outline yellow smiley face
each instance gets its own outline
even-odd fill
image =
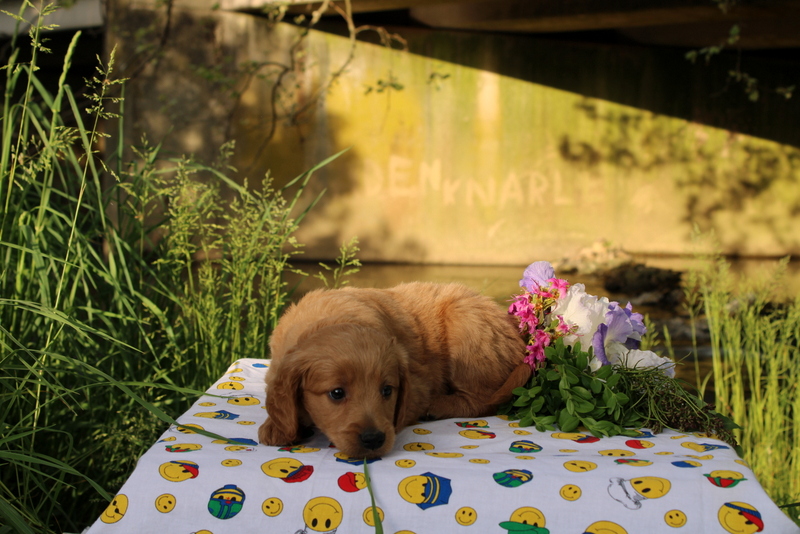
[[[403,446],[403,449],[407,451],[425,451],[434,449],[434,445],[429,443],[417,442],[413,442],[407,444]]]
[[[578,500],[582,496],[582,492],[581,488],[577,486],[572,484],[564,485],[560,490],[559,495],[564,499],[568,501],[574,501]]]
[[[516,435],[531,435],[531,432],[523,430],[516,430],[512,432]]]
[[[671,488],[671,484],[669,480],[658,477],[639,477],[630,480],[631,485],[636,492],[649,499],[660,498],[667,494]]]
[[[475,449],[479,447],[476,445],[464,445],[459,448],[466,449]]]
[[[669,526],[674,528],[678,528],[682,527],[687,523],[688,519],[685,513],[679,510],[671,510],[666,513],[664,517],[665,523]]]
[[[276,497],[272,497],[265,500],[262,504],[262,512],[266,515],[270,517],[274,517],[280,514],[283,510],[284,506],[282,500]]]
[[[115,496],[104,511],[100,518],[102,522],[109,524],[115,523],[122,519],[127,511],[128,505],[128,500],[127,496],[123,494],[120,494]]]
[[[518,428],[520,427],[519,422],[513,422],[508,424],[508,426],[511,428]]]
[[[261,468],[264,473],[270,477],[284,479],[289,476],[303,466],[303,463],[293,458],[277,458],[262,464]]]
[[[378,517],[381,523],[383,522],[385,517],[382,509],[376,506],[374,511],[371,506],[364,510],[362,517],[363,521],[370,527],[375,527],[376,524],[375,519],[375,513],[377,512]]]
[[[459,436],[460,435],[466,438],[473,439],[492,439],[497,436],[492,432],[487,431],[479,429],[468,429],[459,432]]]
[[[197,477],[199,473],[199,467],[195,462],[181,461],[173,461],[164,463],[159,466],[159,474],[165,479],[172,482],[179,482],[191,479]]]
[[[256,405],[260,403],[260,402],[257,398],[249,396],[244,396],[242,397],[235,397],[227,399],[227,403],[235,405],[243,406]]]
[[[727,470],[714,470],[707,475],[715,479],[715,477],[736,480],[740,480],[744,479],[744,475],[738,472]]]
[[[574,453],[579,451],[575,449],[574,449],[560,449],[559,452],[564,453]]]
[[[516,459],[523,460],[533,460],[536,458],[533,456],[525,455],[521,455],[519,456],[515,456]]]
[[[216,404],[217,403],[209,402],[201,402],[203,403],[198,403],[199,406],[208,407],[215,406]]]
[[[699,460],[707,461],[708,460],[713,460],[715,456],[708,454],[710,455],[697,456],[699,455],[684,455],[687,457],[693,458]]]
[[[253,425],[256,423],[253,421],[238,421],[237,424],[241,425],[250,426],[248,425]]]
[[[224,447],[224,450],[232,452],[251,452],[255,450],[254,448],[249,446],[243,445],[229,445],[231,446]]]
[[[245,378],[241,377],[229,377],[229,380],[238,382],[245,381]]]
[[[578,473],[587,472],[593,470],[597,468],[597,464],[589,461],[578,460],[574,460],[563,463],[564,467],[569,471]]]
[[[424,454],[434,457],[445,458],[459,458],[465,456],[461,453],[449,452],[428,452]]]
[[[162,494],[157,497],[155,501],[155,506],[158,511],[162,513],[169,513],[175,508],[176,504],[176,500],[174,496],[170,494]]]
[[[627,457],[636,455],[634,452],[628,450],[616,449],[611,449],[607,450],[603,450],[597,452],[604,456],[615,457]]]
[[[204,428],[197,424],[186,424],[175,428],[176,431],[185,434],[193,434],[197,433],[196,430],[204,430]]]
[[[230,370],[226,373],[228,374],[239,373],[244,371],[240,368],[235,368]]]
[[[593,523],[585,529],[585,534],[627,534],[627,532],[624,528],[617,524],[609,521],[600,521]]]
[[[202,449],[202,445],[198,444],[191,443],[181,443],[179,444],[172,444],[165,447],[166,451],[171,452],[187,452],[194,451]]]
[[[307,527],[316,532],[329,532],[338,528],[341,523],[343,510],[340,504],[335,500],[329,497],[319,497],[309,500],[303,511],[303,518]]]
[[[587,434],[575,433],[556,432],[551,435],[552,438],[570,440],[575,440],[587,437]]]
[[[660,451],[653,454],[660,455],[672,455],[675,453],[671,452],[665,451]]]
[[[395,462],[395,465],[402,468],[410,468],[415,466],[416,465],[416,461],[409,459],[400,459]]]
[[[217,389],[226,390],[241,390],[245,387],[240,383],[231,381],[220,383],[217,387]]]
[[[226,459],[221,462],[221,465],[228,467],[233,467],[238,466],[242,464],[242,461],[237,459]]]
[[[428,482],[427,477],[419,475],[404,478],[398,485],[398,494],[406,501],[413,504],[419,504],[425,501],[426,486]]]
[[[431,431],[427,429],[423,428],[416,428],[412,431],[416,434],[420,435],[424,435],[431,434]]]
[[[718,513],[718,519],[721,526],[728,532],[732,534],[752,534],[763,530],[763,523],[761,520],[761,515],[755,507],[746,503],[740,502],[730,502],[724,504],[720,509]]]
[[[614,461],[618,464],[622,464],[633,467],[640,466],[638,467],[652,465],[652,461],[640,459],[632,458],[630,459],[621,459]]]
[[[545,518],[541,511],[532,507],[523,507],[514,511],[510,517],[509,521],[543,528],[546,523]]]
[[[491,462],[487,459],[483,459],[475,458],[474,459],[470,459],[469,462],[477,464],[487,464]]]
[[[455,515],[455,519],[458,524],[464,526],[469,526],[475,523],[477,519],[477,511],[470,507],[462,507],[456,511]]]

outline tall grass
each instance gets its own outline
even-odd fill
[[[89,110],[84,110],[66,80],[78,33],[68,49],[57,86],[48,88],[37,75],[43,17],[52,9],[46,7],[30,31],[31,60],[19,63],[21,38],[15,38],[3,73],[5,85],[0,146],[0,399],[0,532],[78,532],[95,519],[172,415],[180,414],[235,358],[267,356],[267,339],[291,291],[282,278],[299,246],[292,236],[313,202],[301,209],[300,195],[318,165],[278,190],[267,179],[260,189],[238,185],[226,177],[227,167],[208,167],[185,158],[166,158],[158,146],[144,144],[126,159],[121,145],[102,160],[96,152],[101,135],[98,125],[122,120],[109,112],[109,104],[114,104],[113,56],[90,83]],[[224,210],[222,198],[234,198]]]
[[[700,302],[707,322],[711,340],[713,385],[717,409],[733,418],[741,427],[735,433],[744,451],[744,457],[769,495],[779,504],[797,503],[800,499],[800,343],[800,296],[784,294],[783,284],[787,260],[779,262],[772,271],[755,278],[745,279],[732,275],[728,261],[717,257],[707,269],[695,272],[688,290],[693,296],[692,302]],[[786,509],[796,522],[800,523],[800,508],[792,507]]]

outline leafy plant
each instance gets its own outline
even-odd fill
[[[186,158],[165,158],[158,147],[145,143],[127,160],[120,142],[101,159],[98,151],[99,119],[106,119],[109,132],[118,118],[121,133],[123,110],[116,117],[107,106],[124,103],[106,91],[119,81],[112,77],[113,56],[90,83],[89,110],[82,109],[66,79],[80,32],[71,41],[57,85],[50,87],[37,75],[39,55],[44,52],[39,35],[44,26],[41,17],[31,25],[31,60],[22,63],[16,37],[3,72],[5,84],[0,157],[0,376],[0,532],[50,532],[79,531],[94,520],[165,425],[181,412],[238,357],[266,357],[266,340],[291,293],[283,277],[300,246],[292,236],[315,201],[303,206],[300,198],[314,171],[332,159],[324,161],[281,188],[273,188],[269,179],[259,191],[231,180],[223,163],[214,168]],[[233,147],[222,148],[221,163]],[[233,198],[226,210],[222,198]]]
[[[348,242],[343,244],[340,248],[340,253],[336,261],[336,266],[332,267],[324,263],[318,264],[325,270],[317,273],[316,277],[322,280],[326,288],[341,288],[349,282],[345,277],[357,273],[361,265],[360,261],[357,259],[358,247],[358,239],[354,237]],[[332,277],[330,283],[324,271],[330,272]]]
[[[562,339],[557,339],[554,345],[545,348],[546,366],[536,370],[528,385],[514,390],[515,399],[499,411],[519,420],[520,426],[535,426],[538,431],[559,429],[564,432],[571,432],[581,426],[597,437],[619,435],[638,436],[637,428],[647,427],[657,432],[666,427],[682,431],[698,431],[707,432],[735,444],[730,431],[735,425],[697,397],[688,393],[676,379],[668,377],[659,367],[635,368],[607,364],[592,372],[589,366],[592,356],[591,351],[583,351],[578,343],[571,347],[564,344]]]

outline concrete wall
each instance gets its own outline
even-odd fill
[[[535,259],[558,259],[603,237],[636,253],[679,254],[690,253],[692,229],[714,230],[725,252],[753,255],[781,255],[800,252],[800,152],[779,128],[771,140],[702,124],[698,122],[614,102],[597,96],[622,92],[661,103],[657,110],[697,106],[696,94],[675,89],[689,86],[697,71],[686,63],[687,84],[672,86],[657,81],[682,76],[681,69],[665,72],[643,50],[620,48],[614,53],[584,45],[580,56],[568,47],[530,38],[410,32],[411,53],[360,42],[344,75],[320,96],[317,92],[351,52],[348,38],[311,31],[300,60],[284,77],[290,88],[273,103],[273,86],[279,69],[269,62],[288,64],[288,51],[299,30],[287,24],[271,26],[266,19],[238,13],[177,11],[159,61],[144,68],[128,86],[128,139],[135,142],[142,131],[153,137],[172,129],[167,148],[211,157],[211,151],[228,137],[237,141],[234,165],[253,182],[269,169],[280,184],[333,153],[350,146],[349,152],[317,174],[311,194],[327,187],[327,194],[299,231],[308,257],[333,258],[340,243],[355,235],[361,239],[363,260],[435,263],[524,264]],[[157,29],[161,16],[119,4],[115,20]],[[132,57],[134,41],[118,24],[110,40],[120,43],[121,58]],[[585,78],[583,84],[547,84],[534,82],[544,69],[544,78],[560,78],[568,70]],[[309,106],[290,126],[280,122],[272,135],[274,111],[281,113]],[[778,124],[788,114],[767,104],[760,110],[753,114],[774,113]],[[394,80],[404,88],[379,91],[381,81]],[[557,58],[579,57],[579,63],[558,63]]]

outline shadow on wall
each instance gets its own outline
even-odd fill
[[[790,238],[781,226],[784,221],[800,216],[800,190],[796,187],[800,174],[800,150],[791,146],[765,142],[738,134],[710,131],[689,123],[655,116],[647,112],[611,110],[601,111],[594,100],[586,99],[575,106],[595,125],[594,131],[602,131],[604,135],[592,137],[589,141],[581,138],[580,130],[562,136],[559,146],[560,158],[579,169],[603,164],[627,173],[634,171],[655,172],[655,176],[670,176],[684,201],[682,219],[690,228],[696,224],[702,232],[715,231],[716,235],[722,235],[717,214],[725,212],[766,229],[785,250],[795,250],[800,244],[800,238]],[[753,204],[773,207],[754,214],[751,210]],[[681,172],[658,173],[659,169],[665,169],[679,165]],[[725,243],[733,252],[737,252],[737,242]]]
[[[796,126],[796,117],[800,116],[800,98],[787,99],[775,93],[763,92],[757,102],[751,102],[739,86],[726,87],[729,71],[741,63],[741,70],[760,80],[769,80],[775,87],[794,85],[800,78],[800,63],[746,56],[740,58],[734,53],[722,53],[707,65],[702,61],[692,65],[685,57],[685,50],[680,48],[571,42],[519,35],[500,35],[409,29],[403,29],[402,34],[408,40],[410,52],[592,97],[598,98],[662,114],[800,147],[800,130]]]
[[[369,256],[370,251],[381,249],[385,243],[396,241],[393,231],[385,221],[376,217],[362,221],[358,235],[349,234],[347,229],[353,219],[363,216],[340,199],[349,197],[360,186],[356,174],[364,165],[357,147],[350,147],[347,151],[314,174],[300,202],[300,209],[304,209],[323,192],[318,204],[308,214],[300,228],[313,227],[314,231],[304,236],[302,240],[308,252],[301,256],[302,261],[337,258],[340,246],[354,237],[359,237],[360,257]],[[292,179],[335,153],[342,145],[336,133],[347,130],[347,117],[334,115],[321,104],[310,111],[303,124],[281,125],[270,142],[261,151],[258,146],[266,134],[257,128],[249,128],[246,134],[236,130],[233,135],[240,141],[237,145],[238,158],[247,169],[249,178],[259,178],[268,173],[273,177],[275,187],[279,188]],[[392,245],[405,257],[412,257],[424,262],[426,255],[425,247],[413,238]],[[240,112],[244,114],[257,113],[256,109],[242,106]],[[322,128],[326,135],[309,135],[310,130]],[[286,157],[296,153],[298,157]],[[256,160],[249,159],[256,154]]]

